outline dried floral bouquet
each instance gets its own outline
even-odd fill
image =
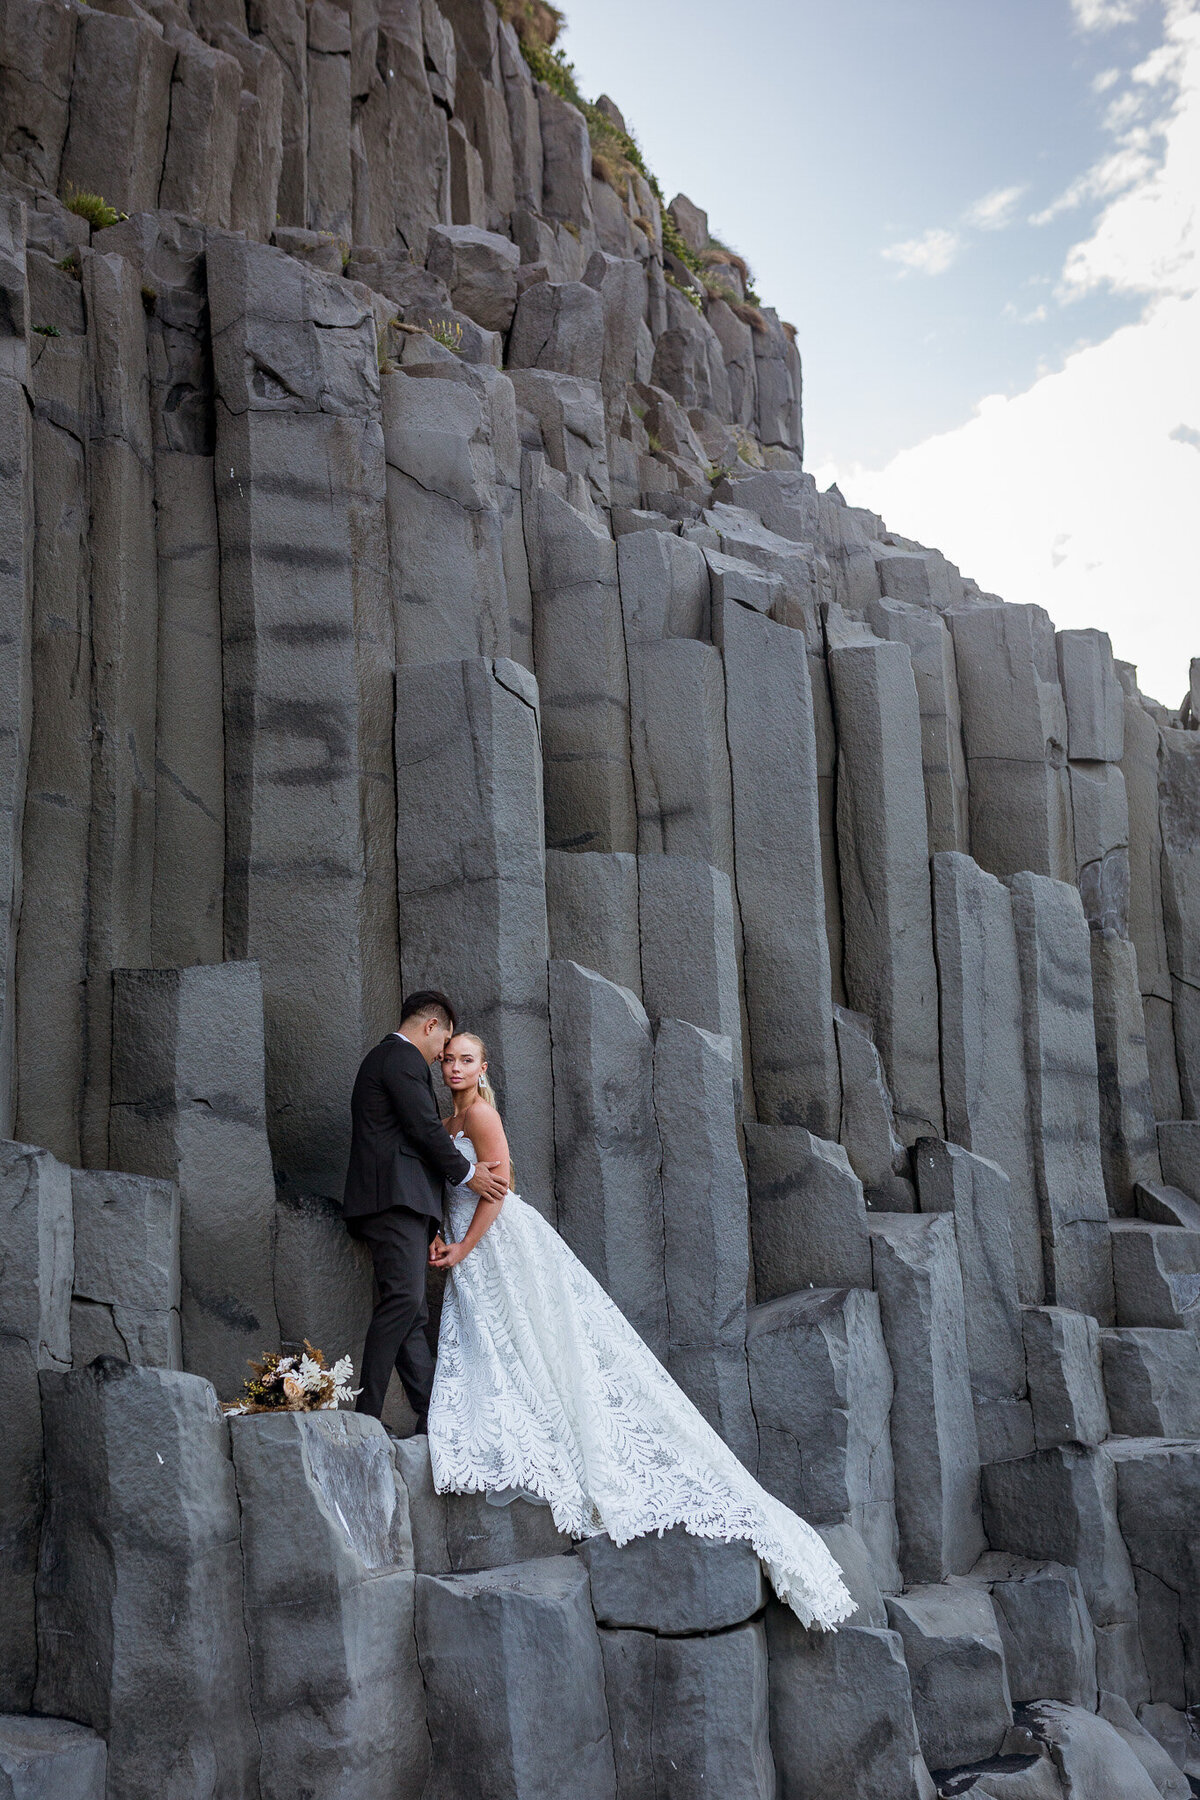
[[[322,1352],[305,1339],[303,1353],[285,1354],[281,1351],[267,1352],[260,1363],[249,1362],[255,1376],[246,1380],[241,1399],[223,1405],[223,1412],[232,1416],[278,1411],[297,1411],[334,1410],[340,1403],[353,1400],[360,1391],[350,1386],[354,1372],[352,1359],[345,1355],[329,1368]]]

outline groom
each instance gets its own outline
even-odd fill
[[[379,1295],[364,1345],[358,1411],[380,1418],[392,1368],[396,1368],[417,1421],[416,1431],[425,1432],[435,1362],[425,1330],[428,1318],[425,1294],[428,1245],[442,1220],[444,1186],[466,1182],[482,1198],[501,1202],[507,1190],[497,1164],[474,1165],[460,1153],[441,1124],[430,1072],[455,1030],[454,1008],[443,992],[423,989],[403,1000],[400,1025],[369,1052],[360,1066],[351,1098],[352,1141],[342,1209],[349,1232],[370,1247]]]

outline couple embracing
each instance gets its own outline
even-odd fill
[[[778,1594],[805,1624],[832,1628],[855,1610],[835,1562],[814,1530],[761,1488],[683,1393],[596,1281],[547,1222],[514,1191],[507,1140],[487,1077],[487,1049],[476,1034],[457,1030],[453,1005],[441,992],[423,990],[404,1001],[400,1024],[362,1062],[352,1096],[353,1139],[343,1207],[348,1228],[371,1249],[379,1295],[363,1352],[359,1410],[379,1417],[393,1366],[427,1437],[437,1491],[483,1493],[498,1504],[519,1496],[549,1504],[558,1529],[578,1539],[606,1532],[617,1544],[679,1525],[697,1537],[752,1543]],[[448,1271],[436,1363],[427,1338],[426,1271],[431,1265]],[[453,1112],[442,1121],[432,1087],[435,1061],[453,1097]]]

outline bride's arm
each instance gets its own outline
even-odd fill
[[[478,1103],[471,1109],[467,1122],[467,1131],[480,1164],[490,1164],[506,1182],[510,1179],[510,1162],[507,1140],[499,1113],[487,1103]],[[430,1246],[429,1261],[433,1266],[445,1269],[455,1266],[473,1249],[497,1218],[503,1203],[480,1198],[470,1225],[462,1240],[453,1244],[446,1244],[439,1234]]]

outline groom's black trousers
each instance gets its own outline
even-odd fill
[[[397,1371],[420,1428],[424,1429],[433,1383],[434,1359],[427,1335],[426,1273],[429,1242],[438,1228],[437,1219],[400,1206],[353,1219],[353,1234],[369,1244],[379,1295],[366,1337],[361,1368],[362,1387],[356,1410],[380,1418],[393,1366]]]

